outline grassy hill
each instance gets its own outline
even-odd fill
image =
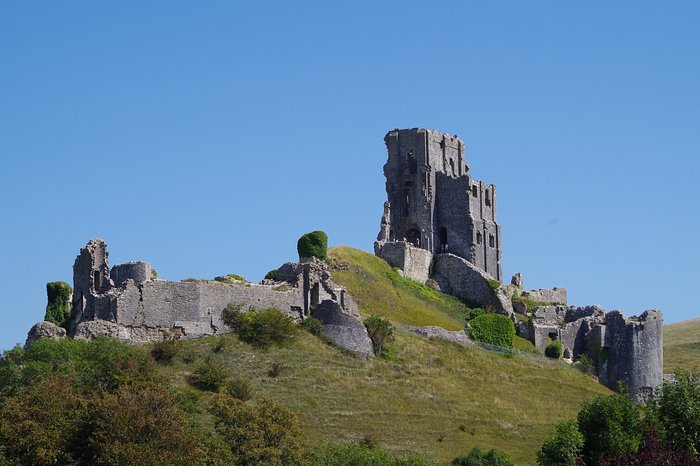
[[[664,326],[664,373],[671,373],[677,369],[700,371],[700,318],[667,325]]]
[[[256,396],[264,395],[282,402],[298,414],[313,443],[318,445],[372,438],[387,449],[399,454],[420,453],[438,461],[447,462],[475,446],[507,452],[520,464],[534,464],[536,452],[545,437],[551,434],[558,420],[575,417],[583,399],[610,392],[594,380],[563,364],[532,355],[509,357],[480,349],[420,338],[402,329],[401,325],[438,325],[451,329],[463,328],[463,304],[451,297],[403,279],[384,262],[365,252],[339,246],[331,251],[334,279],[347,287],[359,303],[364,315],[376,313],[387,317],[398,326],[396,342],[392,345],[397,357],[394,361],[379,359],[364,361],[328,345],[306,333],[289,346],[261,351],[241,342],[233,335],[185,342],[185,357],[162,369],[164,375],[201,406],[210,395],[189,387],[186,379],[198,361],[208,357],[220,360],[233,372],[249,381]],[[284,366],[278,376],[270,377],[269,370],[276,362]],[[206,414],[202,411],[202,419],[206,425]]]

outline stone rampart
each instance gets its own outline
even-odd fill
[[[556,288],[550,289],[529,290],[521,292],[521,296],[531,300],[549,303],[567,305],[567,290],[563,288],[554,287]]]

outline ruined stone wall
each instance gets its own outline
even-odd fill
[[[407,242],[397,242],[377,243],[375,251],[376,255],[387,261],[392,267],[396,267],[400,269],[404,277],[411,279],[422,284],[428,281],[430,266],[433,256],[429,251],[415,247]]]
[[[544,289],[524,291],[520,295],[531,300],[559,304],[567,304],[567,292],[565,288],[560,288],[556,287],[552,289]]]
[[[453,254],[440,254],[435,257],[433,268],[433,278],[443,292],[450,294],[459,298],[472,307],[492,308],[496,312],[507,315],[513,315],[513,307],[510,299],[500,286],[495,290],[488,284],[488,280],[494,280],[494,278],[466,260]]]
[[[74,265],[74,280],[81,297],[73,303],[79,311],[75,313],[69,334],[74,338],[94,338],[100,336],[108,336],[136,343],[144,343],[171,338],[195,338],[227,332],[231,330],[223,321],[224,310],[230,303],[243,312],[273,308],[277,309],[296,321],[318,314],[321,321],[335,343],[359,354],[368,355],[372,354],[372,346],[354,301],[344,288],[334,283],[325,263],[316,259],[303,263],[286,263],[276,271],[279,281],[259,285],[241,281],[214,280],[174,281],[152,279],[150,265],[145,262],[134,262],[108,267],[106,246],[103,240],[93,239],[83,248]]]

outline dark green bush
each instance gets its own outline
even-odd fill
[[[554,340],[546,346],[545,351],[545,356],[550,358],[557,359],[561,358],[563,351],[563,346],[562,342],[558,340]]]
[[[272,269],[274,270],[270,270],[264,277],[264,279],[272,280],[276,280],[277,278],[277,269]]]
[[[468,309],[466,315],[466,320],[468,321],[472,320],[477,317],[484,314],[486,312],[481,308],[471,308],[473,309]]]
[[[538,462],[539,466],[575,466],[577,458],[578,458],[584,445],[584,437],[578,429],[577,421],[564,421],[557,424],[556,430],[556,434],[545,441],[538,453]]]
[[[207,358],[204,362],[200,363],[193,372],[191,380],[193,385],[201,389],[211,391],[218,391],[220,387],[224,384],[231,374],[220,361]]]
[[[374,353],[377,355],[381,354],[384,347],[394,339],[393,330],[393,326],[388,320],[376,315],[373,315],[363,321],[369,336],[372,341]]]
[[[515,335],[515,328],[513,322],[506,316],[498,314],[489,313],[483,314],[475,318],[468,322],[469,333],[471,338],[476,341],[508,348],[512,348]]]
[[[69,300],[72,292],[71,286],[66,283],[58,281],[59,282],[49,282],[46,284],[47,294],[47,303],[44,320],[48,321],[67,329],[70,321],[71,313]]]
[[[296,336],[298,328],[291,319],[280,311],[274,308],[257,311],[253,311],[243,312],[235,306],[229,305],[224,312],[224,322],[232,328],[239,336],[241,340],[253,345],[264,348],[274,344],[282,346],[294,340]]]
[[[665,381],[659,391],[655,404],[656,414],[664,443],[669,447],[675,450],[686,451],[696,458],[700,456],[700,408],[700,378],[697,373],[676,371],[676,382]]]
[[[321,231],[315,231],[305,234],[300,237],[297,243],[297,248],[300,259],[314,257],[321,259],[326,259],[327,255],[328,238],[325,232]]]
[[[181,342],[179,340],[171,339],[161,341],[154,343],[151,349],[151,354],[156,361],[162,364],[170,364],[175,356],[179,354],[182,348]]]
[[[592,400],[585,401],[582,408],[578,414],[578,427],[585,440],[582,455],[587,464],[597,464],[601,458],[617,455],[622,455],[632,452],[636,452],[640,444],[643,428],[641,420],[641,406],[637,404],[626,394],[616,394],[609,396],[599,396]]]
[[[412,456],[405,458],[396,458],[386,450],[369,442],[363,442],[340,445],[330,445],[315,454],[313,464],[319,466],[335,466],[339,465],[348,466],[431,466],[433,463],[419,456]]]
[[[457,457],[452,460],[451,465],[454,466],[516,466],[507,455],[500,453],[493,449],[487,452],[482,452],[478,447],[474,447],[467,456]]]
[[[252,398],[252,390],[248,381],[239,377],[235,377],[228,381],[226,388],[226,393],[234,398],[242,401],[246,401]]]
[[[322,322],[317,319],[313,317],[309,317],[299,322],[299,327],[322,340],[327,343],[332,342],[329,336],[326,332]]]

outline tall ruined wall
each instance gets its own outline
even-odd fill
[[[385,207],[378,239],[379,243],[405,240],[434,254],[449,252],[468,260],[501,281],[500,256],[501,245],[500,228],[496,221],[495,206],[495,186],[482,183],[473,179],[467,174],[469,167],[465,159],[464,143],[457,137],[430,130],[414,128],[390,131],[385,138],[388,154],[388,160],[384,167],[388,202]]]

